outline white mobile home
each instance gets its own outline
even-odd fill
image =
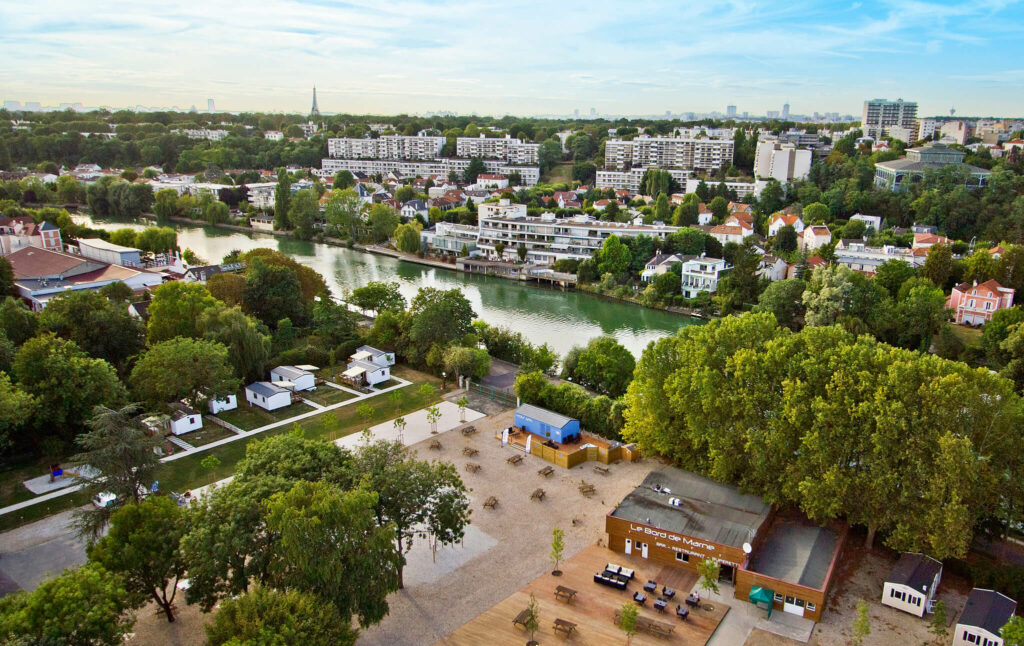
[[[280,387],[270,382],[255,382],[245,388],[246,399],[251,405],[255,405],[270,411],[271,411],[291,405],[291,391],[285,388]]]
[[[884,583],[881,604],[921,617],[929,610],[941,578],[942,570],[941,562],[919,553],[903,553]]]
[[[203,427],[202,415],[182,404],[172,404],[169,425],[170,431],[177,436],[197,430]]]
[[[358,385],[372,386],[386,381],[390,379],[390,366],[381,366],[371,362],[363,360],[357,360],[349,363],[348,368],[343,374],[349,380]]]
[[[377,349],[367,345],[358,347],[354,354],[350,356],[350,361],[354,362],[359,361],[365,361],[379,366],[388,367],[395,365],[395,354],[392,352],[388,352]]]
[[[953,637],[952,646],[1004,646],[1004,641],[1000,635],[1001,630],[1015,613],[1016,601],[1000,593],[990,590],[976,588],[971,591],[957,624]]]
[[[315,376],[308,368],[317,369],[313,366],[278,366],[270,371],[271,382],[289,382],[295,386],[289,389],[296,391],[315,390]]]
[[[214,398],[209,401],[209,409],[212,415],[224,411],[233,410],[237,408],[237,399],[236,395],[232,394],[222,398]]]

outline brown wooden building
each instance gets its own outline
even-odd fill
[[[752,589],[758,588],[756,597],[773,597],[773,608],[819,621],[835,563],[844,538],[831,529],[818,527],[797,520],[776,518],[774,511],[757,496],[740,493],[737,489],[682,470],[665,468],[653,472],[605,518],[610,549],[693,570],[702,559],[711,559],[721,565],[721,579],[734,584],[736,598],[749,602]]]

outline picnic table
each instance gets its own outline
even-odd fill
[[[561,599],[569,602],[573,600],[578,592],[574,589],[570,588],[561,585],[557,585],[554,595],[556,599]]]
[[[532,500],[542,501],[546,494],[544,490],[538,487],[531,495]]]
[[[519,465],[523,460],[523,455],[518,453],[509,457],[506,462],[515,466]]]
[[[691,592],[685,600],[686,604],[693,607],[698,607],[700,602],[700,598],[698,594]]]
[[[638,614],[636,621],[636,630],[639,632],[646,632],[653,635],[665,637],[671,635],[674,631],[675,625],[663,623]],[[621,621],[621,609],[616,608],[614,612],[614,623],[619,624]]]
[[[541,469],[537,472],[540,476],[544,477],[548,477],[552,474],[554,470],[552,466],[548,465]]]
[[[592,484],[584,483],[579,486],[579,492],[584,496],[588,497],[596,493],[596,487]]]
[[[463,448],[462,454],[469,457],[475,457],[479,452],[479,450],[475,448],[467,446]]]
[[[598,465],[595,465],[593,470],[598,473],[606,476],[610,474],[610,468]]]
[[[439,450],[443,447],[442,446],[438,439],[433,439],[428,446],[430,450]]]
[[[523,628],[527,628],[527,621],[530,615],[530,610],[528,608],[521,611],[512,621],[513,625],[519,625],[523,627]]]
[[[656,610],[660,612],[664,613],[668,603],[664,598],[657,598],[653,605]]]
[[[571,636],[577,627],[577,624],[569,621],[558,618],[556,618],[553,625],[553,630],[556,632],[562,633],[567,637]]]
[[[643,587],[644,591],[650,593],[655,593],[657,590],[657,585],[656,581],[652,580],[648,580],[646,584]]]
[[[481,465],[476,463],[467,463],[465,468],[468,472],[475,473],[481,469]]]
[[[472,425],[465,427],[461,429],[462,434],[467,437],[472,435],[476,433],[477,429]]]
[[[689,609],[685,607],[684,608],[681,604],[677,604],[676,611],[677,616],[682,620],[687,620],[689,613]]]
[[[633,599],[637,604],[641,606],[645,605],[647,599],[647,595],[642,592],[638,591],[633,594]]]
[[[486,499],[483,505],[485,509],[493,509],[497,506],[498,502],[496,496],[491,496]]]

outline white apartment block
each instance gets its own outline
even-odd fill
[[[757,179],[753,182],[731,181],[727,180],[724,183],[728,189],[735,191],[739,200],[743,200],[750,195],[760,196],[761,192],[768,183],[768,180],[761,179]],[[693,193],[697,191],[701,181],[703,181],[711,188],[717,187],[721,182],[713,180],[705,180],[690,177],[686,181],[683,193]]]
[[[720,259],[701,256],[684,261],[681,270],[681,287],[682,295],[686,298],[694,298],[701,292],[713,293],[717,291],[717,286],[721,277],[732,268],[724,259]]]
[[[478,248],[482,255],[490,259],[498,259],[496,245],[504,244],[503,258],[511,260],[517,257],[517,247],[521,244],[527,248],[527,260],[539,264],[551,264],[560,259],[586,260],[601,248],[605,240],[612,235],[623,237],[634,237],[642,234],[657,238],[664,239],[679,227],[664,225],[645,225],[639,221],[631,223],[605,222],[583,215],[558,219],[554,213],[544,213],[539,216],[527,216],[525,205],[511,203],[507,200],[502,200],[495,204],[481,204],[478,209],[479,238]]]
[[[438,136],[420,136],[386,135],[375,139],[347,138],[328,138],[328,153],[332,158],[355,159],[420,160],[438,159],[446,138]]]
[[[415,161],[388,159],[323,159],[321,169],[312,171],[322,177],[333,177],[338,171],[347,170],[353,173],[360,172],[369,175],[397,172],[404,176],[415,177],[426,177],[432,175],[447,177],[450,172],[454,171],[461,176],[471,163],[470,159],[441,158],[427,161]],[[492,174],[500,174],[507,177],[514,173],[519,173],[523,186],[533,186],[539,181],[540,171],[538,166],[512,166],[501,160],[483,160],[486,172]]]
[[[665,169],[675,169],[715,171],[733,164],[734,142],[730,139],[705,139],[686,137],[651,137],[642,135],[630,140],[610,139],[605,142],[605,170],[617,170],[624,171],[634,167],[646,167],[655,166]]]
[[[893,126],[888,129],[888,135],[894,139],[896,139],[908,144],[913,144],[916,140],[918,129],[914,127]]]
[[[254,208],[263,209],[273,208],[276,194],[276,182],[263,182],[261,183],[252,183],[246,184],[248,201]]]
[[[637,167],[622,171],[597,170],[595,186],[602,188],[612,188],[616,190],[629,190],[632,194],[641,192],[643,177],[648,168],[644,167]],[[692,174],[690,170],[667,169],[670,175],[682,186]]]
[[[437,222],[433,228],[421,231],[421,242],[422,246],[435,252],[456,256],[462,253],[463,247],[471,256],[476,254],[480,227],[446,222]]]
[[[724,139],[732,139],[735,135],[735,128],[709,128],[698,126],[688,128],[684,127],[677,127],[673,133],[673,137],[686,138],[699,138]]]
[[[504,160],[509,163],[527,165],[539,163],[539,150],[540,144],[526,143],[517,138],[511,138],[510,134],[502,138],[487,138],[482,135],[478,138],[466,137],[459,137],[456,141],[456,153],[458,157],[468,158],[477,157],[483,159],[497,159]]]
[[[888,245],[881,247],[870,247],[861,242],[848,242],[840,241],[837,245],[835,250],[836,262],[853,270],[870,275],[875,274],[879,266],[890,260],[900,260],[915,268],[923,266],[927,256],[927,249],[921,250],[916,250]]]
[[[285,134],[281,131],[270,130],[272,131],[264,131],[264,138],[268,140],[279,141],[283,140]]]
[[[757,178],[774,178],[783,184],[795,179],[801,180],[807,178],[811,167],[813,152],[807,149],[798,149],[794,144],[769,141],[757,142],[755,153],[754,173]]]
[[[933,119],[923,119],[918,122],[917,139],[919,141],[923,141],[933,136],[939,126],[937,121]]]
[[[861,123],[864,136],[873,138],[877,140],[888,135],[888,129],[893,126],[900,126],[906,128],[914,128],[917,114],[917,102],[906,102],[901,99],[890,101],[883,99],[872,99],[864,102]]]
[[[227,130],[202,128],[200,129],[183,129],[175,130],[174,132],[186,135],[189,139],[204,139],[212,141],[218,141],[226,138],[229,134]]]

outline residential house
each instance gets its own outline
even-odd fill
[[[489,173],[479,174],[475,183],[481,188],[500,189],[504,189],[509,187],[509,181],[507,177],[501,174]]]
[[[129,303],[128,310],[129,314],[145,323],[148,323],[149,317],[148,308],[151,301],[141,301],[137,302]]]
[[[804,229],[798,236],[798,246],[801,251],[809,251],[820,247],[831,242],[831,233],[826,225],[813,225]]]
[[[994,280],[994,278],[979,284],[975,280],[974,284],[963,283],[954,287],[949,298],[946,303],[946,308],[954,311],[954,322],[958,324],[982,325],[991,319],[994,312],[1012,307],[1015,289],[1004,287]]]
[[[771,255],[762,255],[760,267],[757,273],[759,277],[768,279],[772,282],[786,279],[790,264],[781,258]]]
[[[754,223],[753,218],[753,214],[743,211],[737,211],[729,214],[724,220],[723,224],[730,225],[741,226],[753,232]]]
[[[296,392],[316,389],[315,378],[313,371],[318,369],[314,366],[286,366],[274,367],[270,372],[271,382]]]
[[[950,239],[948,237],[931,233],[915,233],[914,237],[913,248],[916,249],[926,249],[938,244],[943,244],[947,245],[951,243]]]
[[[658,253],[646,262],[644,270],[640,273],[642,282],[650,282],[655,276],[667,273],[674,264],[683,262],[684,258],[677,254],[664,254]]]
[[[741,244],[746,236],[753,233],[752,229],[745,228],[740,225],[729,225],[721,224],[711,228],[709,234],[723,245],[729,242],[733,242]]]
[[[30,217],[25,216],[12,218],[0,215],[0,254],[5,256],[25,247],[35,247],[51,251],[63,252],[63,246],[59,228],[50,222],[37,223]]]
[[[927,249],[911,249],[889,245],[878,247],[869,246],[861,240],[841,240],[836,245],[835,252],[837,264],[844,265],[855,271],[869,275],[873,275],[879,266],[890,260],[899,260],[905,262],[912,267],[919,267],[923,265],[927,256]]]
[[[975,588],[971,592],[962,611],[953,635],[952,646],[1004,646],[1004,641],[1001,635],[1001,630],[1015,614],[1016,601],[998,592],[991,590]]]
[[[697,224],[700,226],[709,226],[713,218],[713,214],[706,204],[700,203],[698,209]]]
[[[390,377],[390,368],[395,362],[394,353],[382,351],[366,345],[359,347],[356,352],[352,355],[343,376],[349,381],[358,386],[371,386],[388,381]]]
[[[175,402],[170,405],[171,410],[169,422],[169,427],[172,434],[176,436],[197,430],[203,427],[202,415],[180,402]]]
[[[237,408],[237,397],[233,393],[222,398],[211,398],[208,403],[208,407],[211,413],[215,415],[224,411],[233,410]]]
[[[682,263],[681,272],[681,283],[682,295],[687,298],[694,298],[701,292],[713,293],[717,291],[717,286],[721,277],[732,268],[724,259],[706,257],[702,256],[689,259]]]
[[[355,353],[349,357],[352,361],[357,361],[361,360],[370,362],[383,367],[389,367],[395,365],[396,360],[395,353],[381,350],[368,345],[364,345],[357,348]]]
[[[903,553],[884,582],[881,603],[886,605],[920,617],[924,616],[925,612],[930,612],[934,597],[941,578],[943,564],[935,559],[919,553]]]
[[[851,222],[855,220],[864,222],[868,229],[873,229],[877,232],[881,232],[882,225],[881,216],[867,215],[858,213],[850,217]]]
[[[470,256],[475,255],[479,238],[479,227],[475,226],[439,221],[431,229],[425,229],[420,232],[421,247],[434,253],[456,256],[462,254],[464,249]]]
[[[413,200],[410,200],[401,206],[400,212],[402,217],[410,220],[415,219],[417,215],[428,216],[429,208],[425,202],[418,199]]]
[[[1006,251],[1006,249],[1000,245],[998,245],[989,249],[988,252],[994,259],[998,260]]]
[[[792,226],[798,235],[805,230],[805,225],[799,215],[776,212],[772,217],[769,223],[768,230],[768,237],[775,237],[781,229],[786,226]]]
[[[276,410],[290,405],[292,401],[292,392],[286,388],[281,387],[269,382],[256,382],[245,387],[245,391],[246,399],[249,404],[261,407],[269,411]]]

